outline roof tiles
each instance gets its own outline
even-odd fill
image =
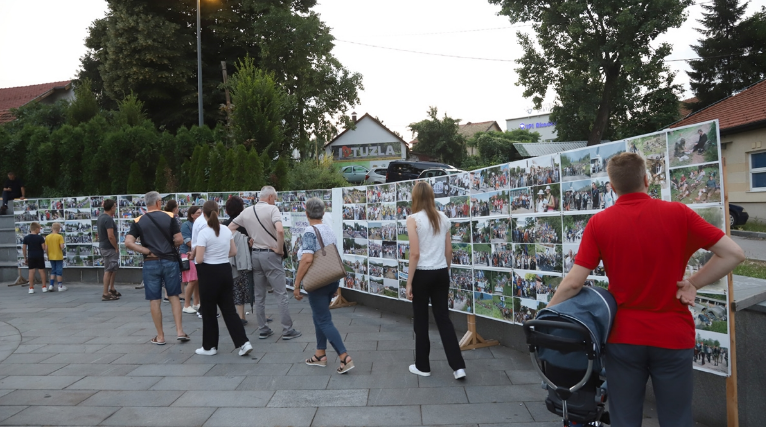
[[[13,120],[14,118],[9,109],[18,108],[26,104],[35,99],[48,94],[56,88],[65,87],[71,83],[71,79],[66,81],[62,81],[26,86],[6,88],[0,88],[0,123],[5,123]]]
[[[673,128],[704,122],[718,118],[721,131],[732,130],[739,127],[755,124],[761,122],[766,122],[766,79],[736,94],[722,100],[684,118],[668,127]]]

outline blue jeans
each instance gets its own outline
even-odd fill
[[[142,276],[145,288],[145,300],[158,300],[162,299],[162,290],[163,281],[168,296],[178,296],[181,292],[181,280],[180,269],[177,261],[173,261],[162,259],[157,260],[144,261],[142,272]]]
[[[312,292],[308,292],[308,298],[312,311],[312,316],[315,327],[318,350],[326,350],[328,340],[338,354],[339,355],[345,353],[346,349],[342,341],[340,334],[333,323],[329,306],[331,301],[339,286],[338,282],[323,287]]]
[[[51,276],[63,276],[63,260],[60,260],[56,261],[50,261],[51,267]],[[53,277],[51,277],[51,280],[53,280]]]

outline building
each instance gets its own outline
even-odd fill
[[[506,121],[507,130],[524,129],[540,133],[541,137],[541,141],[554,141],[557,137],[557,133],[555,127],[556,123],[550,121],[550,113],[543,113],[508,119]]]
[[[325,145],[325,154],[332,157],[335,166],[339,168],[351,165],[360,165],[370,169],[387,167],[390,161],[406,159],[407,147],[405,142],[401,137],[390,130],[375,118],[367,114],[357,120],[355,113],[352,117],[356,125],[354,130],[347,129]]]
[[[725,161],[726,175],[726,188],[729,202],[743,206],[751,218],[756,218],[762,221],[766,221],[766,79],[746,89],[687,116],[668,127],[673,128],[691,125],[711,120],[718,119],[721,138],[722,156]]]
[[[502,132],[502,130],[495,120],[475,123],[469,122],[459,126],[458,133],[464,136],[466,140],[472,138],[476,133],[483,132]],[[478,155],[478,147],[466,147],[467,154],[472,156],[474,155]]]
[[[74,99],[74,93],[71,80],[63,81],[27,86],[4,88],[0,88],[0,124],[6,123],[14,120],[15,118],[9,110],[18,108],[31,102],[35,101],[52,104],[62,99],[70,100]]]

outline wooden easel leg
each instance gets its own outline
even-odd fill
[[[339,288],[337,292],[337,296],[332,302],[329,307],[331,309],[354,306],[358,303],[355,302],[350,302],[346,300],[343,297],[341,293],[341,288]]]
[[[498,340],[486,340],[476,332],[476,323],[475,325],[476,317],[472,314],[467,314],[467,322],[468,330],[460,341],[459,344],[462,351],[499,345]]]
[[[729,352],[730,376],[727,377],[726,384],[727,427],[739,427],[738,400],[737,374],[736,353],[736,333],[735,312],[731,306],[731,300],[734,296],[733,287],[733,277],[731,272],[727,276],[728,282],[728,300],[730,304],[728,308],[729,336],[730,340],[729,347]],[[727,235],[731,234],[729,215],[729,202],[727,187],[727,176],[726,159],[722,157],[722,166],[721,175],[723,195],[724,215],[724,222]]]

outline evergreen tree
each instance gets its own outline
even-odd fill
[[[687,72],[691,80],[690,85],[697,99],[686,106],[696,111],[735,93],[763,79],[766,75],[766,12],[762,11],[743,21],[747,5],[739,0],[712,0],[711,4],[702,3],[703,17],[699,22],[704,26],[698,30],[705,38],[692,48],[700,59],[688,62],[693,71]]]
[[[245,186],[244,190],[251,191],[259,191],[265,185],[263,164],[261,156],[259,156],[256,150],[251,148],[247,156],[246,186]]]
[[[128,194],[141,194],[145,192],[145,184],[143,178],[143,174],[137,161],[131,162],[127,183],[127,190],[126,188]]]
[[[247,180],[248,170],[248,163],[249,161],[247,149],[242,145],[237,145],[232,149],[234,160],[234,165],[231,173],[232,179],[231,181],[232,189],[243,191],[247,189],[248,184]]]
[[[238,191],[242,189],[237,186],[236,177],[236,166],[235,149],[231,148],[226,149],[224,162],[222,174],[223,173],[221,186],[219,187],[221,191]]]
[[[201,148],[198,161],[194,168],[191,172],[194,184],[192,191],[203,192],[201,191],[206,191],[207,185],[207,178],[209,171],[208,164],[211,150],[209,145],[205,144]]]
[[[81,123],[85,123],[98,114],[99,110],[99,106],[92,89],[92,84],[90,79],[85,79],[76,85],[74,90],[75,98],[71,103],[67,111],[67,120],[70,125],[76,126]]]
[[[169,168],[165,156],[161,154],[159,159],[155,173],[154,187],[155,191],[162,193],[168,192],[168,188],[167,171]]]
[[[224,167],[226,152],[226,148],[222,142],[220,142],[210,150],[208,158],[208,166],[209,174],[207,186],[207,192],[226,191],[221,188],[224,183],[225,172]]]
[[[271,180],[274,186],[277,191],[285,191],[288,189],[290,178],[288,175],[289,169],[288,161],[285,155],[280,157],[275,166],[274,171],[271,176]]]

